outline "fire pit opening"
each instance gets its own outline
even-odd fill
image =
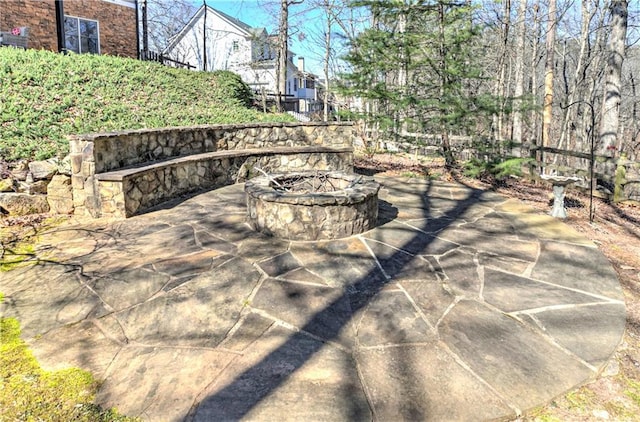
[[[378,215],[378,193],[380,185],[372,179],[358,175],[339,172],[297,172],[262,176],[247,181],[245,185],[249,220],[254,229],[264,234],[292,240],[313,240],[342,238],[367,231],[375,227]]]

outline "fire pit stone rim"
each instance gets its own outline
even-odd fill
[[[371,178],[367,178],[356,174],[349,174],[341,172],[323,172],[328,177],[350,181],[359,180],[351,187],[337,190],[333,192],[304,193],[290,192],[279,192],[272,187],[272,181],[287,177],[306,176],[312,177],[318,174],[317,170],[311,172],[301,172],[281,173],[273,174],[268,176],[261,176],[248,180],[245,185],[245,192],[250,195],[267,202],[276,202],[300,205],[345,205],[355,201],[359,202],[368,196],[377,194],[380,188],[380,184]]]

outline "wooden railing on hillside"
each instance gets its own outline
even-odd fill
[[[621,201],[625,200],[640,201],[640,162],[630,160],[623,154],[618,157],[600,155],[592,152],[587,153],[560,149],[551,147],[534,146],[528,147],[532,173],[555,173],[561,175],[582,177],[585,181],[583,187],[589,186],[592,182],[597,189],[599,195],[615,201]]]
[[[528,159],[529,177],[538,178],[542,173],[581,177],[584,182],[575,184],[580,188],[589,190],[593,186],[598,196],[617,201],[629,200],[640,202],[640,161],[629,160],[625,157],[609,157],[589,152],[573,151],[550,147],[543,147],[532,144],[516,144],[507,142],[501,143],[489,140],[480,141],[464,136],[451,136],[450,140],[452,149],[457,160],[463,162],[475,159],[486,161],[496,158],[519,157]],[[405,152],[417,156],[429,156],[441,153],[440,137],[421,133],[420,136],[411,136],[398,140],[375,140],[375,148],[393,152]],[[368,147],[367,143],[363,141],[363,146]]]
[[[152,51],[140,51],[140,60],[147,61],[152,61],[160,63],[168,66],[180,68],[195,69],[195,66],[191,65],[191,64],[178,61],[165,56],[161,53],[159,53]]]

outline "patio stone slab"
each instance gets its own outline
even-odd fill
[[[518,409],[525,410],[531,409],[539,403],[548,401],[568,390],[593,374],[592,370],[550,343],[541,336],[532,335],[530,329],[517,321],[503,314],[490,310],[477,302],[464,300],[460,302],[450,311],[441,324],[439,330],[442,340],[476,373]]]
[[[136,269],[128,271],[124,270],[113,273],[102,278],[91,280],[88,283],[100,298],[114,310],[117,311],[125,309],[147,300],[159,293],[168,282],[170,277],[166,275],[144,269]]]
[[[327,341],[342,341],[349,348],[352,336],[350,328],[350,322],[352,314],[348,296],[341,288],[322,287],[273,279],[267,279],[262,284],[251,304],[253,308],[261,310],[274,317]],[[343,329],[348,333],[343,335]]]
[[[380,266],[388,276],[392,277],[395,281],[412,280],[425,280],[434,281],[438,280],[435,270],[428,261],[419,256],[414,256],[401,250],[395,249],[387,245],[376,242],[367,241],[367,244],[377,259]]]
[[[375,230],[364,235],[365,237],[390,246],[414,255],[441,255],[449,251],[458,247],[459,245],[450,241],[425,233],[420,232],[429,229],[429,220],[424,227],[392,222],[384,225]],[[368,242],[369,246],[375,244],[374,242]],[[449,220],[445,220],[445,224],[449,224]]]
[[[409,282],[405,281],[400,283],[403,288],[422,313],[431,327],[436,327],[440,319],[444,317],[445,313],[455,302],[456,298],[454,293],[444,287],[446,286],[440,281]]]
[[[257,271],[240,259],[236,258],[215,269],[212,273],[201,275],[171,291],[155,298],[118,313],[117,317],[121,323],[128,338],[147,345],[175,345],[180,344],[204,347],[214,347],[223,340],[226,334],[240,317],[240,312],[260,277]],[[195,330],[184,329],[190,326],[196,326]]]
[[[96,399],[97,403],[107,408],[116,407],[120,413],[139,417],[143,420],[162,421],[179,421],[185,418],[199,395],[224,369],[236,355],[211,350],[175,348],[166,347],[152,348],[128,346],[122,350],[111,365]]]
[[[324,242],[293,242],[290,249],[292,254],[302,265],[328,282],[331,286],[342,287],[352,284],[354,280],[358,280],[370,273],[382,274],[373,257],[362,241],[357,236],[343,240]]]
[[[482,252],[478,254],[478,259],[480,264],[486,267],[498,269],[504,271],[522,275],[524,276],[530,269],[535,262],[535,258],[530,261],[504,256],[497,253],[490,253]]]
[[[269,276],[274,277],[281,275],[300,268],[301,266],[300,262],[289,252],[281,254],[264,261],[258,263],[259,267]]]
[[[358,324],[357,331],[357,339],[359,346],[366,347],[403,344],[424,343],[435,339],[435,333],[421,317],[420,313],[412,305],[406,294],[402,291],[383,291],[374,298],[368,306]]]
[[[472,225],[450,230],[446,230],[437,235],[441,238],[461,244],[481,252],[495,253],[499,251],[499,254],[508,257],[523,260],[533,261],[537,258],[539,246],[537,242],[518,240],[515,236],[505,235],[495,236],[478,229]],[[509,242],[506,248],[505,242]]]
[[[187,420],[191,421],[232,420],[271,421],[275,420],[292,421],[304,420],[347,421],[371,420],[372,416],[363,390],[358,378],[355,360],[348,353],[302,334],[296,334],[279,327],[275,327],[263,335],[250,352],[233,362],[206,393]]]
[[[625,326],[625,316],[624,303],[599,303],[601,304],[565,309],[552,309],[534,314],[536,325],[554,338],[558,343],[595,367],[602,367],[613,353],[620,340],[618,334]]]
[[[605,257],[597,248],[572,244],[552,242],[542,242],[540,256],[532,272],[532,278],[556,283],[571,288],[582,290],[590,293],[602,295],[614,300],[623,300],[623,294],[615,272]]]
[[[223,252],[233,254],[237,254],[237,245],[234,244],[228,241],[216,236],[208,231],[203,229],[201,230],[196,230],[195,234],[197,241],[201,244],[203,248],[212,249]]]
[[[444,351],[435,342],[427,345],[397,347],[363,351],[358,354],[358,359],[361,364],[364,382],[372,401],[373,412],[377,420],[386,421],[402,420],[407,421],[427,420],[432,421],[457,421],[490,420],[507,417],[515,418],[516,414],[497,394],[457,363],[451,355]]]
[[[2,316],[19,318],[23,335],[27,338],[44,334],[53,329],[69,324],[77,323],[87,318],[98,317],[108,312],[100,298],[81,284],[77,271],[64,265],[50,264],[33,266],[31,272],[25,272],[21,278],[24,284],[20,285],[15,280],[6,284],[0,283],[0,290],[5,296],[5,304]]]
[[[303,282],[308,284],[323,285],[328,286],[328,283],[322,278],[311,272],[305,268],[298,268],[277,276],[280,279],[291,281]]]
[[[94,374],[98,379],[102,379],[113,360],[124,345],[105,334],[100,328],[90,321],[83,321],[77,324],[66,325],[52,330],[35,339],[31,340],[35,356],[46,370],[56,370],[77,367],[85,368]]]
[[[243,315],[237,326],[232,329],[220,346],[222,348],[234,351],[241,352],[245,350],[249,347],[256,341],[269,329],[277,323],[273,319],[267,318],[255,312],[250,312]]]
[[[282,241],[255,233],[246,222],[243,185],[235,185],[166,203],[151,212],[124,220],[75,220],[46,232],[37,246],[34,265],[0,273],[1,316],[19,318],[23,336],[47,369],[75,365],[91,370],[101,383],[96,402],[147,421],[386,421],[509,420],[595,378],[612,356],[624,333],[625,311],[622,293],[614,270],[597,248],[563,223],[495,194],[453,184],[421,179],[381,178],[379,226],[365,233],[348,238],[316,242]]]
[[[215,267],[220,263],[230,259],[231,256],[215,250],[209,250],[187,255],[183,255],[159,261],[153,263],[154,270],[175,277],[181,277],[198,274],[208,271]]]
[[[285,253],[289,247],[289,242],[284,240],[273,239],[269,242],[265,242],[263,238],[257,237],[251,237],[239,243],[238,250],[238,255],[252,262],[260,261],[272,257],[277,254]]]
[[[490,269],[484,269],[484,283],[483,296],[486,301],[505,312],[511,312],[553,306],[563,305],[593,303],[600,300],[594,296],[572,290],[566,289],[559,286],[539,282],[503,272]]]
[[[482,285],[480,277],[479,268],[474,256],[468,253],[456,250],[439,258],[439,263],[443,272],[447,279],[446,283],[456,295],[463,295],[469,297],[476,297],[480,295]]]

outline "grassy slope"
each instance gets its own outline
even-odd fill
[[[260,113],[246,107],[246,85],[238,83],[234,75],[227,72],[202,73],[166,67],[156,63],[106,56],[80,55],[62,55],[46,51],[0,48],[0,158],[9,161],[25,158],[44,158],[67,155],[68,149],[66,135],[130,129],[203,124],[291,120],[285,115]]]

